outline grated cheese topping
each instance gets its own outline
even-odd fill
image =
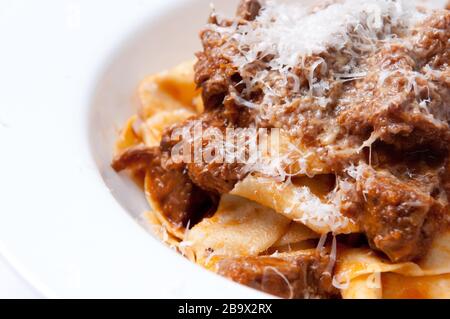
[[[273,1],[268,2],[254,22],[231,28],[232,39],[239,40],[242,56],[235,59],[237,65],[242,66],[265,56],[272,55],[276,56],[270,62],[271,68],[280,70],[289,67],[295,67],[299,62],[302,56],[317,54],[332,48],[339,50],[343,49],[351,42],[360,46],[369,45],[381,37],[391,34],[394,28],[406,28],[418,22],[422,15],[412,6],[413,1],[378,0],[367,1],[353,0],[348,0],[344,2],[332,4],[322,10],[313,11],[309,8],[295,3],[286,4]]]
[[[317,97],[319,104],[325,106],[327,101],[323,99],[330,87],[330,82],[317,80],[317,73],[323,75],[330,71],[326,61],[318,55],[331,50],[350,56],[350,61],[332,66],[335,80],[346,82],[366,76],[366,71],[360,67],[360,61],[365,55],[377,49],[377,43],[393,41],[426,16],[415,8],[415,1],[391,0],[373,0],[369,1],[347,0],[333,3],[320,9],[300,5],[296,3],[283,3],[279,1],[267,1],[254,21],[238,24],[236,20],[228,28],[210,24],[209,28],[221,34],[226,41],[224,45],[230,44],[237,45],[238,53],[228,57],[243,76],[243,81],[247,87],[247,92],[255,88],[262,89],[264,93],[264,102],[259,106],[289,103],[297,96],[306,95]],[[254,103],[234,94],[235,100],[240,104],[253,108],[258,106]],[[302,88],[298,69],[304,69],[308,83],[308,88]],[[296,94],[288,99],[284,99],[287,85],[292,85],[292,92]],[[265,64],[254,72],[255,64]],[[312,56],[312,61],[307,63]]]

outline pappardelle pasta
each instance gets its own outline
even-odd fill
[[[118,138],[112,167],[117,171],[127,170],[142,187],[151,208],[145,215],[160,239],[194,262],[237,282],[283,298],[450,298],[450,104],[450,11],[419,7],[411,1],[391,0],[370,0],[323,1],[309,7],[296,2],[241,0],[235,18],[226,18],[213,11],[207,24],[200,34],[203,46],[196,59],[144,79],[138,89],[139,113],[128,120]]]

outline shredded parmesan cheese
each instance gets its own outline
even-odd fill
[[[289,290],[289,298],[287,299],[293,299],[294,297],[294,289],[287,277],[279,270],[275,267],[271,266],[266,266],[264,269],[263,279],[267,274],[266,272],[269,270],[273,271],[273,272],[282,278],[282,279],[286,284]],[[264,278],[263,280],[263,286],[264,284]]]
[[[335,80],[344,81],[352,81],[366,76],[366,72],[358,67],[359,59],[364,58],[364,52],[370,53],[377,49],[376,42],[395,40],[398,33],[403,32],[422,19],[424,15],[415,8],[414,1],[378,0],[365,1],[357,0],[347,0],[330,4],[320,11],[295,3],[281,3],[277,1],[267,1],[255,21],[239,24],[235,21],[230,27],[208,26],[211,30],[220,33],[225,40],[224,46],[232,44],[237,46],[238,52],[229,58],[244,77],[243,83],[247,84],[247,92],[254,87],[263,88],[264,100],[261,106],[270,106],[285,102],[289,104],[293,99],[283,101],[279,96],[284,96],[285,87],[293,81],[292,92],[301,95],[305,93],[311,96],[317,93],[321,98],[330,84],[316,79],[315,73],[325,74],[328,70],[327,62],[317,55],[331,50],[351,56],[350,61],[341,64],[339,70],[335,70]],[[299,69],[306,69],[308,88],[304,93],[300,86]],[[239,104],[254,108],[255,104],[235,94],[234,98]],[[266,66],[253,71],[255,63],[261,64],[265,60]],[[305,64],[308,58],[314,55],[318,57],[309,65]]]
[[[336,236],[333,236],[332,245],[330,255],[330,261],[325,272],[331,276],[333,272],[334,267],[336,263],[337,257],[337,243]]]

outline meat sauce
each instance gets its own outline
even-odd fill
[[[449,58],[450,14],[447,10],[435,11],[400,42],[383,46],[369,54],[364,55],[359,62],[367,71],[364,77],[350,81],[333,81],[334,71],[350,57],[332,51],[309,57],[304,62],[305,68],[322,58],[328,66],[328,71],[318,70],[314,75],[318,81],[324,79],[333,84],[326,97],[331,101],[318,119],[315,105],[307,98],[296,103],[302,107],[279,107],[273,111],[274,116],[255,122],[259,126],[286,128],[296,138],[327,160],[330,170],[338,178],[344,179],[351,188],[346,195],[347,207],[343,212],[355,220],[366,235],[372,248],[382,252],[394,262],[416,260],[425,254],[432,238],[442,227],[442,222],[448,209],[448,191],[441,176],[449,169],[445,165],[448,160],[450,140],[450,105]],[[199,61],[196,66],[197,84],[202,88],[206,109],[220,109],[226,111],[233,92],[242,90],[232,80],[245,77],[236,74],[237,69],[227,57],[239,48],[228,45],[224,51],[222,34],[206,28],[201,34],[204,51],[198,54]],[[359,180],[349,178],[345,168],[354,163],[364,163],[365,171]],[[237,15],[241,20],[246,17],[252,21],[256,13],[248,14],[248,8],[260,8],[255,1],[242,1],[240,8],[247,8]],[[362,145],[372,137],[376,137],[360,155],[345,151]],[[297,71],[301,86],[308,86],[307,74],[300,66]],[[325,144],[319,137],[338,127],[338,133]],[[258,104],[263,93],[253,92],[251,96],[245,96],[246,100]],[[410,154],[419,154],[423,157],[434,158],[434,162],[411,160]],[[231,25],[231,21],[223,20],[219,23],[213,15],[210,22],[223,26]],[[291,94],[293,87],[288,85],[286,95]],[[415,79],[411,79],[409,74],[415,74]],[[385,78],[380,82],[382,71]],[[425,102],[427,111],[422,111]]]

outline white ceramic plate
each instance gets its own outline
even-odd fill
[[[0,251],[31,284],[48,297],[123,297],[196,298],[209,297],[258,298],[266,295],[233,283],[193,265],[154,238],[136,220],[148,208],[141,193],[127,178],[116,176],[109,167],[116,130],[133,111],[130,99],[138,82],[145,76],[191,58],[199,47],[198,32],[208,15],[210,0],[94,0],[1,0],[0,6]],[[214,0],[220,10],[231,12],[238,0]]]
[[[109,167],[116,130],[132,112],[130,100],[136,85],[144,76],[191,58],[199,47],[198,32],[209,12],[209,0],[185,1],[151,0],[95,0],[56,0],[34,1],[13,0],[0,2],[0,93],[0,251],[28,281],[47,297],[140,297],[177,298],[232,297],[241,298],[264,297],[260,293],[233,283],[192,264],[163,245],[137,222],[136,218],[147,209],[142,193],[126,178],[117,176]],[[219,1],[227,7],[236,6],[236,1]]]

